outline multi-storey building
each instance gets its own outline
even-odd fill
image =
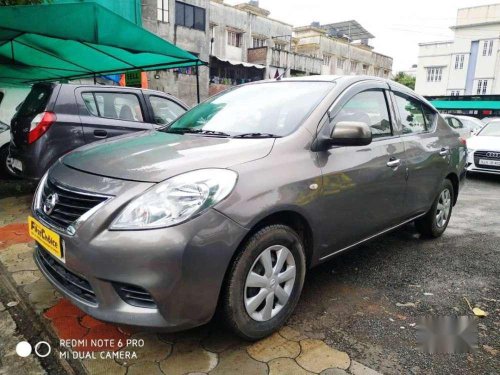
[[[422,95],[435,96],[491,95],[500,93],[500,4],[488,5],[459,9],[457,13],[456,25],[451,27],[454,32],[453,40],[419,44],[419,55],[416,85],[416,91]]]

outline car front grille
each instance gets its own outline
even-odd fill
[[[68,270],[54,259],[44,250],[38,246],[35,252],[37,259],[46,272],[56,281],[60,287],[69,293],[83,300],[92,304],[97,305],[97,300],[94,292],[88,281]]]
[[[118,283],[114,283],[115,289],[121,298],[127,303],[134,306],[146,308],[156,308],[157,306],[152,297],[147,291],[140,287],[131,285]]]
[[[60,185],[55,183],[47,178],[41,194],[41,206],[38,211],[48,222],[60,228],[65,229],[83,215],[87,212],[107,199],[107,197],[77,191]],[[55,205],[51,212],[44,211],[44,205],[47,198],[56,195]]]
[[[484,169],[499,170],[500,170],[500,166],[493,166],[480,164],[479,161],[480,159],[487,160],[500,161],[500,152],[496,151],[485,151],[479,150],[481,151],[475,151],[474,154],[474,163],[476,167]]]

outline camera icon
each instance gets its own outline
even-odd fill
[[[25,341],[20,341],[16,346],[16,353],[21,357],[28,357],[33,351],[38,357],[42,358],[46,357],[50,354],[52,350],[50,344],[45,341],[40,341],[33,347],[29,342]]]

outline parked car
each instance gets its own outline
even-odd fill
[[[360,76],[322,76],[257,82],[239,86],[203,102],[163,129],[101,142],[79,148],[56,162],[38,185],[29,226],[31,234],[39,244],[34,257],[45,277],[77,306],[98,319],[124,324],[181,330],[207,323],[219,305],[229,326],[242,337],[253,340],[269,335],[286,321],[298,303],[307,270],[359,244],[413,221],[423,236],[438,237],[445,231],[465,173],[465,147],[433,106],[412,91],[392,81]]]
[[[484,123],[482,124],[487,124],[492,121],[495,120],[500,120],[500,117],[496,116],[488,116],[490,117],[485,117],[480,120]]]
[[[10,141],[10,133],[9,131],[10,127],[6,124],[0,120],[0,177],[8,176],[7,165],[8,149]]]
[[[12,141],[10,147],[9,168],[12,173],[18,176],[38,180],[56,160],[70,151],[83,145],[104,139],[139,131],[150,130],[160,126],[164,126],[185,112],[187,108],[183,103],[171,96],[161,92],[126,87],[64,84],[35,84],[11,122]]]
[[[500,174],[500,119],[491,121],[482,128],[477,135],[472,137],[468,142],[468,152],[467,171],[472,172],[494,174]]]
[[[446,114],[442,114],[443,117],[449,125],[451,127],[464,139],[468,138],[472,135],[472,131],[466,126],[464,124],[458,117],[452,115]]]
[[[480,120],[474,117],[457,115],[456,117],[463,123],[465,127],[469,128],[469,129],[473,135],[474,134],[478,132],[484,125],[484,123]]]

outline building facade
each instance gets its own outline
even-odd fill
[[[490,5],[459,9],[457,13],[456,25],[450,27],[454,32],[454,40],[419,44],[419,54],[416,85],[416,91],[420,94],[428,96],[453,96],[476,95],[489,95],[500,94],[500,4]]]
[[[392,58],[376,53],[368,43],[368,39],[373,37],[355,21],[326,25],[322,26],[318,24],[294,29],[292,25],[272,18],[270,12],[260,7],[257,0],[233,6],[220,0],[142,0],[142,24],[148,30],[190,52],[206,62],[208,66],[200,67],[196,77],[196,68],[188,68],[165,71],[148,72],[148,84],[149,88],[165,91],[180,98],[190,105],[196,104],[198,78],[202,100],[231,86],[253,81],[281,77],[327,74],[364,74],[388,77],[392,70]]]

